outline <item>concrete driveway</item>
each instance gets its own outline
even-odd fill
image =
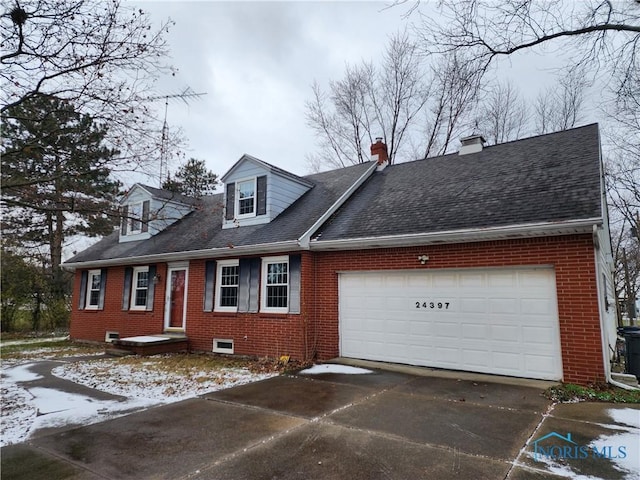
[[[528,440],[544,429],[542,425],[551,404],[540,394],[548,383],[509,379],[496,384],[497,378],[478,375],[448,373],[455,377],[417,375],[404,371],[375,371],[367,375],[321,374],[312,376],[286,375],[205,395],[201,397],[148,410],[106,422],[31,438],[29,443],[2,448],[2,479],[377,479],[557,479],[525,456]],[[595,471],[608,475],[615,471],[609,462],[602,462]],[[575,433],[584,422],[584,418],[571,427]],[[557,422],[569,422],[566,415]],[[427,368],[412,371],[428,372]]]

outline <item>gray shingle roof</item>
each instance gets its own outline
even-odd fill
[[[432,233],[469,229],[601,218],[600,153],[598,127],[594,124],[570,130],[483,148],[481,152],[461,156],[453,154],[393,165],[373,174],[318,231],[315,237],[318,242],[381,236]],[[313,187],[270,223],[222,230],[223,194],[204,197],[196,202],[194,211],[148,240],[118,243],[119,235],[117,231],[70,259],[67,263],[90,262],[178,252],[256,245],[298,240],[370,166],[371,162],[354,166],[304,177]]]
[[[323,241],[422,233],[432,233],[466,229],[597,218],[601,217],[600,158],[598,127],[594,124],[570,130],[529,138],[484,148],[481,152],[461,156],[453,154],[393,165],[373,175],[321,228],[315,236],[319,243]]]
[[[306,232],[371,165],[371,162],[354,166],[304,177],[306,181],[311,182],[314,186],[270,223],[236,228],[222,229],[223,194],[206,196],[197,201],[195,210],[150,239],[131,242],[118,243],[120,233],[116,231],[70,259],[65,263],[75,263],[134,257],[184,251],[192,251],[216,248],[235,247],[296,240]]]

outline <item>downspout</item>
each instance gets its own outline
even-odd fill
[[[598,231],[597,225],[593,225],[594,247],[594,258],[596,269],[596,275],[598,295],[599,311],[599,318],[601,334],[602,352],[604,364],[605,376],[605,380],[612,385],[627,390],[633,391],[639,389],[630,385],[617,381],[612,378],[610,361],[609,356],[609,345],[608,330],[605,326],[604,322],[605,316],[604,308],[602,300],[604,287],[600,279],[600,272],[598,267],[599,263],[598,258],[598,250],[601,248],[597,237]],[[603,294],[606,295],[606,290]]]

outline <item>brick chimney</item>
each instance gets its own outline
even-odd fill
[[[388,152],[387,145],[382,141],[382,137],[377,137],[375,143],[371,145],[371,160],[377,161],[378,165],[382,165],[388,163]]]

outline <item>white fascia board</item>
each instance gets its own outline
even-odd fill
[[[311,243],[310,238],[320,226],[326,222],[330,216],[338,210],[351,196],[376,170],[378,166],[377,162],[372,162],[372,165],[338,198],[334,204],[330,206],[328,210],[324,212],[321,216],[298,240],[299,245],[304,249],[309,249]]]
[[[245,246],[237,246],[188,251],[174,252],[141,256],[70,263],[65,263],[61,266],[65,269],[72,271],[78,268],[94,268],[110,266],[135,265],[168,262],[172,261],[236,257],[255,254],[260,255],[267,253],[282,253],[301,250],[296,240],[289,241]]]
[[[553,236],[588,233],[592,233],[594,224],[598,226],[602,224],[602,217],[589,219],[559,222],[515,225],[503,227],[495,227],[480,229],[469,229],[429,233],[425,233],[371,237],[365,237],[341,240],[314,240],[310,242],[310,250],[316,251],[367,249],[393,247],[405,247],[421,245],[461,243],[547,236]]]

